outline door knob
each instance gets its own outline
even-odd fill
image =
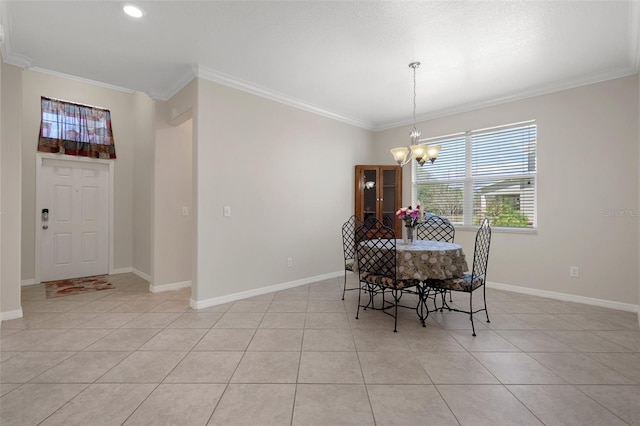
[[[42,228],[46,230],[47,228],[48,230],[48,225],[43,225]]]

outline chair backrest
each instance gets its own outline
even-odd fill
[[[384,215],[382,224],[387,227],[393,229],[394,227],[394,217],[391,217],[387,215]]]
[[[486,217],[482,222],[481,225],[476,234],[474,253],[472,276],[472,280],[481,279],[483,284],[485,283],[491,237],[491,230],[489,221]]]
[[[455,236],[455,228],[448,219],[434,215],[429,217],[417,227],[417,238],[421,240],[441,241],[453,243]]]
[[[354,259],[356,251],[356,229],[362,226],[362,222],[357,216],[353,215],[343,224],[342,229],[343,247],[344,257],[345,261]]]
[[[361,274],[366,273],[384,276],[396,280],[396,236],[394,230],[384,225],[379,221],[375,219],[356,229],[357,240],[358,268]]]

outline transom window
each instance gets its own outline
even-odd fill
[[[111,124],[111,115],[108,109],[78,104],[51,98],[41,97],[41,123],[38,144],[38,151],[107,159],[115,159],[116,155]]]
[[[413,165],[413,203],[420,203],[424,210],[430,213],[445,217],[455,224],[473,226],[478,225],[487,216],[494,227],[534,229],[536,225],[536,192],[535,188],[537,124],[533,121],[427,139],[424,143],[441,145],[440,155],[434,164]]]

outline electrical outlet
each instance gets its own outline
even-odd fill
[[[288,267],[292,267],[292,257],[288,257],[287,260],[287,265]]]
[[[579,277],[579,267],[575,266],[571,266],[570,268],[570,272],[569,273],[571,277]]]
[[[187,216],[189,214],[188,211],[188,207],[184,206],[182,208],[182,214],[183,216]]]
[[[231,215],[231,210],[230,206],[224,206],[223,209],[223,216],[226,217],[230,217]]]

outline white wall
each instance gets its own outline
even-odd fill
[[[0,250],[2,254],[0,262],[0,319],[12,319],[22,316],[20,300],[20,267],[21,261],[20,254],[21,238],[20,234],[21,212],[21,152],[20,148],[21,136],[21,121],[20,112],[22,85],[22,70],[17,67],[0,63],[0,168],[0,205],[1,209],[0,222],[1,239]]]
[[[2,217],[2,183],[3,182],[2,178],[1,167],[0,169],[0,322],[2,319],[2,313],[4,312],[2,308],[2,289],[4,280],[2,273],[3,268],[2,267],[2,226],[3,222]],[[0,166],[2,166],[3,137],[2,132],[2,72],[3,64],[2,57],[2,53],[0,50]]]
[[[197,303],[231,294],[342,271],[341,225],[354,211],[354,164],[369,164],[372,134],[367,131],[207,81],[198,80],[197,113],[198,123],[194,123],[194,170],[196,181],[196,268],[192,298]],[[223,206],[231,207],[231,217],[223,217]],[[287,267],[287,257],[293,258],[293,267]]]
[[[22,118],[22,281],[35,278],[35,160],[40,122],[40,96],[46,96],[110,109],[117,157],[115,161],[114,194],[114,232],[113,265],[115,270],[130,270],[133,264],[134,214],[133,204],[134,158],[134,143],[145,143],[144,128],[152,132],[153,120],[146,126],[137,122],[136,112],[152,107],[152,103],[139,100],[138,107],[134,107],[135,94],[125,92],[34,71],[23,71]],[[150,220],[138,217],[135,219],[143,227]],[[142,253],[140,261],[141,269],[145,267]],[[153,116],[152,112],[145,114],[151,121]],[[137,185],[138,195],[145,191]],[[144,170],[144,158],[138,158],[141,164]],[[142,177],[148,173],[143,171],[138,176]],[[142,201],[139,207],[143,210]]]
[[[536,235],[493,233],[488,274],[489,281],[523,287],[632,304],[639,300],[638,242],[639,220],[631,215],[608,216],[606,211],[631,211],[639,207],[638,75],[628,77],[422,122],[418,126],[423,138],[535,119],[538,125],[538,230]],[[392,164],[389,148],[407,143],[409,126],[404,126],[375,134],[375,155],[378,162]],[[457,232],[456,241],[462,243],[468,256],[473,253],[473,232]],[[405,165],[403,200],[407,205],[411,200],[410,167]],[[569,278],[570,265],[580,266],[580,278]]]
[[[181,164],[191,170],[189,193],[181,195],[179,200],[174,200],[163,191],[161,185],[169,180],[173,172],[154,166],[154,178],[152,228],[152,277],[151,284],[152,290],[160,289],[165,285],[180,285],[193,280],[196,273],[194,256],[196,240],[195,223],[197,219],[197,200],[194,196],[197,190],[197,182],[193,165],[197,154],[196,134],[193,130],[197,125],[197,92],[198,80],[194,79],[167,102],[156,102],[156,136],[154,164],[160,160],[163,164],[170,161],[171,145],[177,138],[179,144],[185,147],[190,145],[191,158],[182,157]],[[179,266],[178,271],[167,268],[168,264],[176,265],[176,260],[171,258],[176,253],[171,246],[167,247],[168,236],[174,231],[167,226],[177,217],[177,213],[180,217],[182,234],[178,237],[180,249],[188,252],[188,256],[182,258],[177,262]],[[188,218],[181,217],[181,209],[185,201],[191,202]],[[176,128],[185,123],[190,123],[191,130]],[[183,222],[189,222],[190,229],[186,229]],[[192,299],[197,289],[192,286]],[[186,191],[186,184],[178,186]],[[171,206],[161,210],[158,206]],[[181,175],[184,176],[184,171],[180,170]],[[191,134],[191,140],[187,140]]]
[[[157,260],[154,264],[152,287],[171,285],[185,285],[191,282],[192,264],[193,224],[192,191],[192,126],[193,120],[186,117],[177,125],[170,124],[171,112],[165,103],[158,102],[156,122],[154,198],[154,255]],[[187,215],[183,215],[183,208],[187,208]]]
[[[132,265],[135,272],[150,280],[151,270],[152,196],[154,165],[155,127],[155,102],[144,93],[136,92],[133,96],[133,110],[135,119],[133,125],[133,165],[132,198],[133,218]]]

